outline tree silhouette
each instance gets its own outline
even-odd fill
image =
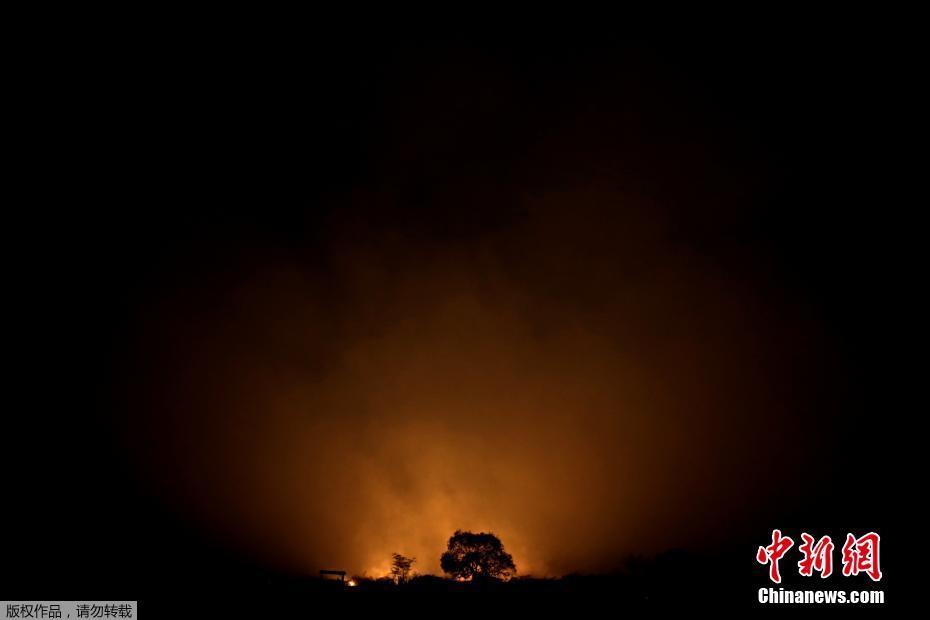
[[[501,540],[492,533],[474,533],[457,530],[448,542],[448,550],[441,555],[440,562],[442,570],[456,578],[466,580],[486,578],[508,579],[517,571],[511,555],[505,551]]]
[[[391,577],[395,583],[400,584],[405,583],[409,576],[412,566],[415,562],[416,558],[407,557],[395,552],[392,555],[392,563],[390,573]]]

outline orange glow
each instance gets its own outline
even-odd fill
[[[314,574],[320,567],[339,566],[357,574],[386,575],[394,550],[416,558],[418,573],[442,575],[439,558],[455,530],[491,531],[500,537],[521,575],[547,576],[608,569],[630,553],[650,554],[693,540],[723,535],[719,519],[692,507],[707,504],[736,520],[765,507],[770,489],[802,462],[783,459],[777,451],[760,448],[756,437],[765,436],[765,446],[791,445],[793,398],[815,374],[790,348],[767,340],[766,333],[804,335],[804,351],[817,345],[791,308],[762,306],[748,289],[666,245],[630,263],[629,270],[646,263],[649,271],[630,279],[589,278],[616,249],[661,234],[646,216],[620,221],[610,230],[631,230],[628,240],[604,232],[613,212],[593,207],[575,208],[571,221],[563,221],[561,195],[542,200],[528,220],[482,239],[477,253],[386,244],[334,250],[328,261],[341,290],[338,302],[322,303],[328,280],[317,282],[283,258],[238,269],[207,292],[216,305],[192,318],[191,293],[182,289],[158,301],[142,323],[135,381],[148,389],[136,389],[134,434],[167,449],[138,451],[145,473],[206,526],[276,564]],[[618,204],[623,196],[605,196],[599,203]]]

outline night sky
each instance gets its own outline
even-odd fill
[[[314,575],[323,567],[380,577],[395,551],[418,557],[417,570],[440,575],[439,554],[455,529],[496,532],[523,574],[610,573],[629,560],[675,549],[737,559],[731,574],[747,582],[756,545],[766,544],[772,529],[881,530],[888,542],[895,371],[894,236],[883,120],[895,75],[867,43],[841,35],[768,38],[742,37],[636,41],[598,36],[502,44],[453,38],[428,42],[226,38],[218,42],[86,43],[82,55],[52,54],[42,62],[54,95],[35,102],[44,127],[27,155],[49,165],[31,181],[25,210],[8,229],[18,296],[16,383],[25,396],[3,425],[4,548],[22,559],[4,566],[3,581],[26,597],[147,599],[171,583],[179,590],[260,573]]]

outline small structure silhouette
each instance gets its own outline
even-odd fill
[[[338,580],[344,584],[345,580],[346,571],[332,570],[321,570],[319,571],[321,579],[325,580],[334,581]]]

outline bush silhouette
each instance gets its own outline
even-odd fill
[[[403,584],[407,582],[410,574],[412,566],[415,562],[417,558],[407,557],[396,552],[392,554],[392,563],[390,573],[391,577],[396,584]]]

